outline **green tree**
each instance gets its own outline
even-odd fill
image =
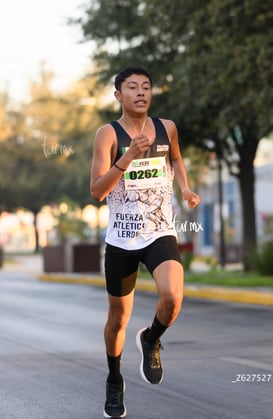
[[[1,210],[5,209],[11,211],[22,207],[31,211],[34,215],[34,224],[36,236],[36,250],[38,250],[38,234],[36,226],[36,217],[42,206],[51,202],[56,202],[59,196],[61,186],[56,179],[61,181],[63,173],[61,160],[56,165],[56,161],[52,159],[47,159],[43,157],[41,145],[36,140],[30,139],[25,139],[18,142],[16,138],[5,141],[0,144],[1,180],[0,184],[1,206]]]
[[[11,211],[19,207],[23,207],[33,212],[36,226],[36,217],[42,206],[48,204],[59,201],[60,197],[65,195],[82,207],[88,203],[92,202],[89,191],[89,176],[92,139],[95,129],[100,123],[99,115],[95,108],[95,104],[90,99],[91,90],[94,94],[94,79],[86,78],[75,83],[70,90],[59,93],[54,92],[51,87],[52,74],[42,65],[38,80],[30,84],[31,97],[30,101],[22,106],[20,110],[9,112],[10,128],[5,138],[0,144],[0,210],[7,209]],[[36,233],[36,250],[38,250],[37,228]]]
[[[270,92],[270,81],[272,77],[272,66],[270,65],[273,37],[272,25],[273,21],[272,9],[269,0],[261,3],[255,0],[247,0],[243,2],[227,1],[220,2],[212,0],[194,12],[192,21],[187,27],[195,33],[190,40],[185,54],[188,74],[204,74],[204,76],[191,79],[191,94],[194,98],[195,106],[203,116],[207,118],[208,135],[214,139],[216,145],[215,149],[219,157],[225,159],[232,173],[238,178],[240,187],[243,217],[243,229],[244,261],[246,270],[253,268],[253,250],[256,246],[254,171],[253,163],[258,145],[260,139],[271,132],[273,125],[273,108],[272,96]],[[186,85],[182,82],[181,89]]]
[[[144,66],[154,75],[156,94],[153,107],[162,115],[166,115],[176,120],[182,140],[205,146],[207,138],[214,140],[215,150],[227,163],[232,174],[236,175],[239,181],[242,200],[244,261],[245,271],[253,268],[252,258],[253,250],[256,246],[256,236],[254,190],[254,173],[253,162],[260,139],[270,133],[273,128],[272,96],[270,83],[273,77],[272,59],[273,29],[273,15],[271,1],[247,0],[239,2],[235,0],[179,0],[170,3],[163,0],[118,0],[114,2],[103,0],[90,3],[83,16],[78,21],[82,28],[84,39],[96,41],[97,46],[94,57],[100,79],[105,84],[119,68],[131,64]]]
[[[56,160],[61,159],[63,166],[63,174],[59,181],[60,193],[66,195],[72,200],[76,202],[82,207],[90,202],[91,198],[89,192],[89,179],[90,163],[92,148],[92,141],[95,132],[101,121],[98,109],[100,98],[103,94],[104,90],[97,92],[94,77],[86,77],[76,82],[68,89],[57,94],[51,89],[52,74],[42,65],[38,81],[30,84],[31,100],[25,107],[24,112],[26,117],[29,122],[29,129],[30,135],[34,136],[40,143],[43,150],[43,158]]]

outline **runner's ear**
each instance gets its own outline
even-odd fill
[[[121,102],[121,94],[117,89],[114,93],[114,95],[117,101],[120,102]]]

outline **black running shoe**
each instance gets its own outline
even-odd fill
[[[149,328],[144,328],[139,331],[136,336],[136,342],[137,346],[140,351],[141,355],[140,374],[145,381],[151,384],[160,384],[163,379],[163,370],[160,358],[160,349],[162,349],[161,343],[159,339],[152,345],[145,341],[145,336]]]
[[[106,399],[104,409],[104,417],[107,418],[122,418],[126,416],[126,408],[124,403],[123,402],[123,394],[125,390],[125,383],[122,379],[122,383],[117,385],[106,382]]]

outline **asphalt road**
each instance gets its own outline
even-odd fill
[[[153,317],[156,298],[154,294],[136,292],[134,312],[127,333],[127,340],[122,359],[122,371],[127,385],[125,400],[129,419],[156,419],[160,418],[199,419],[271,419],[273,414],[273,307],[254,306],[185,298],[182,313],[176,322],[167,332],[162,340],[163,347],[162,358],[165,373],[163,383],[158,386],[148,385],[141,378],[139,372],[139,356],[135,343],[135,335],[138,329],[150,324]],[[26,273],[14,272],[0,272],[0,419],[101,419],[105,393],[106,365],[103,338],[103,329],[106,317],[107,303],[104,289],[90,286],[61,284],[39,282]]]

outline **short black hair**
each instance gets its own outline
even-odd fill
[[[120,91],[121,89],[121,85],[127,78],[133,74],[141,75],[145,75],[149,80],[152,87],[152,79],[150,75],[146,70],[141,67],[127,67],[127,68],[120,70],[118,74],[116,75],[114,83],[116,90]]]

